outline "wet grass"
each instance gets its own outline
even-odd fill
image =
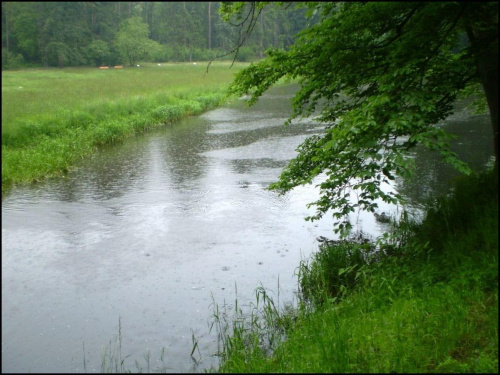
[[[152,360],[150,351],[145,352],[141,360],[135,360],[132,368],[131,366],[129,357],[133,354],[124,355],[123,350],[123,343],[121,322],[121,318],[119,318],[118,325],[118,333],[107,345],[103,346],[101,354],[101,364],[99,373],[166,373],[171,372],[171,370],[166,362],[165,353],[166,351],[164,346],[162,349],[159,358],[156,360]],[[85,353],[85,347],[83,344],[83,364],[84,372],[94,372],[97,370],[87,368],[87,361]]]
[[[301,294],[298,308],[278,311],[273,302],[262,290],[258,291],[263,307],[249,313],[236,309],[232,318],[227,318],[218,307],[214,306],[213,319],[219,335],[219,351],[220,365],[217,372],[326,372],[330,373],[361,372],[377,373],[400,372],[431,372],[498,373],[498,183],[496,175],[489,173],[465,179],[456,186],[453,198],[439,198],[429,210],[422,224],[403,220],[385,240],[373,243],[355,239],[325,245],[310,259],[301,263],[298,271]]]
[[[126,138],[153,128],[170,124],[185,116],[194,115],[217,106],[225,99],[225,90],[236,72],[247,64],[236,64],[229,70],[230,63],[221,62],[212,64],[207,75],[205,63],[161,64],[150,64],[135,68],[101,70],[94,68],[40,69],[2,72],[2,194],[13,185],[39,181],[49,177],[63,175],[76,165],[79,160],[89,155],[102,145],[118,142]]]

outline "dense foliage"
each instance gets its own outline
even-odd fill
[[[132,17],[123,21],[119,31],[116,36],[115,44],[122,57],[126,59],[130,66],[132,66],[140,59],[151,57],[155,50],[160,48],[159,44],[153,41],[148,38],[149,34],[148,26],[142,21],[140,17]]]
[[[301,87],[294,99],[294,110],[289,120],[319,112],[318,119],[327,125],[323,135],[309,137],[298,149],[298,155],[289,164],[272,188],[285,192],[299,185],[310,183],[321,173],[327,176],[320,184],[321,198],[313,203],[318,211],[310,219],[317,219],[331,209],[337,220],[337,230],[345,234],[351,228],[347,215],[357,209],[375,211],[378,199],[392,203],[402,202],[401,195],[383,190],[383,183],[398,177],[407,178],[412,174],[413,166],[410,150],[417,145],[439,152],[444,160],[466,174],[471,170],[449,149],[450,136],[437,125],[453,112],[453,104],[462,95],[474,93],[480,100],[486,98],[492,119],[495,153],[498,149],[498,3],[440,2],[323,2],[315,3],[308,2],[299,5],[308,9],[308,16],[316,21],[299,33],[295,43],[289,50],[267,50],[268,57],[238,73],[231,90],[238,94],[252,92],[251,104],[269,87],[284,77],[298,78]],[[244,3],[225,3],[222,11],[226,18],[253,14],[269,6],[285,6],[284,2],[272,5],[258,2],[252,5],[250,13]]]
[[[218,12],[221,2],[2,2],[2,69],[42,65],[48,66],[111,65],[129,63],[130,53],[123,55],[124,41],[119,36],[120,26],[137,17],[143,22],[139,27],[147,30],[146,38],[161,44],[159,48],[145,48],[150,54],[147,59],[154,62],[177,61],[208,60],[231,50],[238,38],[238,28],[223,22]],[[241,61],[256,56],[262,57],[264,50],[270,47],[285,47],[293,42],[292,37],[305,23],[304,10],[289,9],[278,11],[272,8],[260,14],[258,29],[245,43],[239,57]],[[137,55],[143,56],[144,45],[142,43]]]

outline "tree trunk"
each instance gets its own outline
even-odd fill
[[[496,159],[495,162],[495,169],[498,171],[498,126],[498,84],[499,86],[498,77],[498,41],[494,48],[496,50],[490,53],[478,62],[478,72],[481,76],[486,97],[490,113],[493,135],[494,150]]]
[[[276,17],[275,21],[274,34],[274,43],[273,43],[276,48],[279,46],[279,17]]]
[[[211,33],[212,35],[211,26],[211,3],[209,0],[208,5],[208,49],[211,49],[212,42],[211,39]]]
[[[263,46],[264,30],[263,13],[264,13],[262,9],[260,16],[260,32],[261,30],[259,41],[259,57],[262,58],[263,54]]]
[[[6,43],[7,55],[8,57],[9,47],[9,33],[8,18],[7,3],[4,3],[3,5],[4,7],[5,21],[6,39]]]
[[[92,7],[91,14],[91,27],[92,37],[94,41],[95,39],[95,32],[94,34],[95,27],[94,29],[95,21],[95,15],[94,10]]]
[[[184,18],[183,28],[184,36],[184,47],[187,48],[187,17],[186,2],[183,2]]]
[[[490,113],[493,135],[493,140],[495,156],[495,170],[498,172],[498,96],[498,39],[495,40],[495,36],[487,35],[481,35],[481,33],[476,33],[469,28],[467,32],[471,45],[471,49],[476,52],[475,55],[477,72],[483,86]]]
[[[156,29],[154,26],[154,19],[155,9],[155,5],[154,1],[151,5],[150,10],[150,19],[151,35],[151,39],[158,41],[158,37],[157,34]]]

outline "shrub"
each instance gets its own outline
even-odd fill
[[[93,40],[87,48],[87,53],[88,57],[92,62],[95,66],[108,65],[109,63],[111,53],[107,43],[101,40]]]
[[[243,62],[247,62],[251,60],[254,56],[254,55],[253,51],[251,47],[246,46],[240,48],[236,57],[236,61]]]
[[[174,48],[169,45],[160,45],[153,53],[151,57],[153,63],[154,62],[163,62],[172,61],[174,56]]]
[[[2,48],[2,69],[18,69],[24,67],[25,63],[25,61],[23,55],[19,53],[17,54],[10,52],[5,48]]]
[[[312,258],[310,262],[301,262],[299,269],[299,283],[303,300],[314,304],[319,305],[328,300],[333,301],[341,300],[356,284],[361,271],[364,266],[368,264],[367,252],[372,248],[369,244],[360,243],[353,240],[340,240],[333,243],[327,243],[321,244],[317,253],[313,254]]]

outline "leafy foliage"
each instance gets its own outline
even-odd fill
[[[46,48],[49,43],[58,42],[66,44],[68,51],[64,56],[64,66],[96,64],[96,52],[103,52],[101,48],[96,51],[93,45],[94,40],[105,42],[110,49],[110,55],[101,59],[103,64],[114,65],[123,63],[114,49],[113,42],[120,28],[121,22],[132,17],[139,17],[148,27],[150,38],[163,46],[163,51],[154,51],[154,60],[159,62],[172,61],[191,61],[210,60],[217,56],[222,56],[233,49],[238,38],[238,27],[224,22],[218,12],[221,2],[92,2],[2,2],[2,48],[6,49],[2,54],[2,69],[35,66],[58,66],[59,62],[58,56],[47,56]],[[268,47],[285,47],[291,43],[293,35],[305,24],[304,11],[289,7],[278,11],[271,9],[260,12],[259,23],[256,32],[245,41],[245,46],[252,49],[252,56],[245,59],[261,56]]]
[[[301,294],[300,297],[303,303],[309,302],[313,305],[318,306],[327,301],[332,302],[340,301],[350,293],[355,287],[359,277],[369,263],[369,251],[373,252],[374,248],[369,242],[365,242],[356,238],[352,238],[348,241],[342,240],[332,243],[324,243],[320,245],[319,251],[313,254],[310,260],[305,260],[300,263],[298,276]]]
[[[61,68],[67,63],[69,54],[70,52],[68,47],[65,43],[61,42],[50,42],[46,47],[46,52],[48,60],[51,65],[57,65]]]
[[[454,100],[467,88],[482,82],[477,60],[484,51],[491,51],[497,37],[497,6],[493,3],[473,4],[469,3],[348,2],[344,3],[306,3],[309,18],[317,17],[318,21],[298,34],[295,44],[288,50],[268,50],[266,59],[238,73],[230,91],[237,94],[252,92],[251,104],[255,103],[263,92],[283,77],[298,79],[301,87],[294,99],[294,109],[287,123],[298,117],[305,117],[319,112],[318,120],[327,124],[323,135],[310,137],[297,149],[298,154],[283,171],[278,182],[270,187],[284,193],[299,185],[311,183],[320,174],[326,175],[326,180],[320,183],[321,195],[319,200],[310,204],[316,206],[317,213],[307,219],[316,220],[331,209],[336,220],[336,231],[346,235],[352,227],[346,218],[349,213],[361,209],[375,212],[377,198],[392,203],[402,203],[402,197],[396,193],[383,191],[382,184],[398,176],[405,178],[411,176],[414,166],[408,152],[418,144],[441,154],[443,160],[465,174],[471,173],[469,167],[450,150],[449,141],[451,136],[437,125],[452,113]],[[242,3],[226,3],[222,10],[228,15],[243,12]],[[463,42],[474,35],[481,35],[481,43]],[[498,68],[498,51],[491,63]],[[493,129],[498,133],[498,115]]]
[[[147,24],[143,22],[140,17],[131,17],[131,18],[124,20],[119,32],[117,34],[115,42],[117,48],[121,54],[128,62],[132,66],[139,60],[147,57],[151,55],[153,51],[159,48],[158,44],[149,38],[149,32]]]
[[[94,40],[89,44],[88,49],[88,56],[93,62],[97,66],[103,65],[107,65],[110,57],[110,50],[106,42],[99,40]]]

